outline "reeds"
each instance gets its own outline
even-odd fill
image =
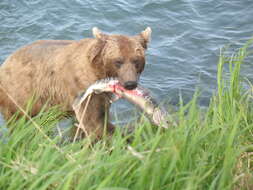
[[[253,189],[253,126],[252,87],[249,83],[248,88],[243,88],[242,83],[246,81],[240,75],[240,68],[247,56],[247,44],[232,56],[228,58],[221,53],[218,65],[217,80],[217,91],[211,99],[209,107],[204,110],[197,105],[198,93],[196,93],[190,102],[185,105],[181,99],[178,111],[174,114],[178,121],[178,126],[173,126],[169,129],[156,128],[145,120],[137,123],[134,132],[126,136],[122,136],[122,131],[119,127],[112,137],[105,136],[102,140],[91,145],[87,138],[74,143],[64,142],[62,138],[55,134],[55,127],[59,121],[60,112],[55,108],[42,112],[33,118],[33,122],[22,118],[15,122],[9,122],[9,128],[12,133],[5,133],[0,142],[0,189],[6,190],[17,189],[37,189],[86,190],[98,189],[102,190],[151,189],[176,190],[185,189],[189,190],[244,189]],[[224,72],[224,65],[229,65],[229,73]]]

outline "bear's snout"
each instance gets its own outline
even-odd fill
[[[132,90],[136,88],[137,86],[137,82],[135,81],[128,81],[124,83],[124,88],[128,90]]]

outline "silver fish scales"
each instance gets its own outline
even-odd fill
[[[83,94],[75,99],[73,106],[74,110],[81,107],[80,106],[84,100],[85,101],[89,95],[94,94],[92,93],[99,94],[104,92],[108,92],[111,93],[117,97],[112,99],[112,102],[120,98],[123,98],[127,100],[138,107],[141,111],[142,110],[149,119],[154,125],[159,126],[164,128],[168,128],[169,126],[168,117],[168,113],[163,108],[159,107],[158,103],[155,100],[150,94],[148,90],[140,86],[139,86],[133,90],[127,90],[121,85],[120,84],[118,80],[114,78],[105,78],[107,79],[103,79],[96,82],[87,89],[84,94]]]

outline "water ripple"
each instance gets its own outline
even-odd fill
[[[235,50],[253,36],[253,27],[252,23],[253,13],[253,0],[247,0],[240,1],[236,0],[226,0],[222,1],[210,0],[184,0],[178,1],[174,0],[166,1],[162,0],[136,1],[132,0],[128,1],[121,0],[111,1],[106,1],[96,0],[92,1],[84,0],[76,0],[70,1],[64,0],[54,1],[32,0],[0,0],[0,62],[3,62],[6,57],[12,52],[21,46],[39,39],[80,39],[86,37],[91,37],[91,27],[96,26],[109,33],[121,33],[129,35],[135,35],[148,26],[152,28],[152,39],[147,52],[147,63],[145,71],[141,78],[141,84],[149,88],[158,96],[160,100],[168,99],[175,104],[178,100],[178,93],[181,92],[186,99],[190,99],[195,88],[200,87],[202,92],[203,104],[208,105],[208,99],[212,94],[216,87],[216,65],[218,58],[220,49],[226,45],[230,45],[230,51]],[[252,80],[252,61],[247,61],[243,66],[243,75]],[[128,110],[128,106],[122,105],[122,110]]]

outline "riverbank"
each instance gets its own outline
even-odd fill
[[[218,65],[217,80],[217,91],[211,99],[209,107],[204,111],[198,105],[198,91],[187,105],[180,101],[178,110],[174,115],[178,120],[178,126],[173,126],[169,129],[164,129],[153,127],[145,119],[136,125],[136,131],[122,138],[122,131],[119,127],[111,138],[105,136],[103,140],[91,145],[88,138],[75,143],[63,142],[59,135],[55,137],[52,131],[57,124],[60,114],[56,109],[52,109],[48,112],[43,112],[34,118],[35,124],[22,119],[10,124],[11,128],[15,128],[15,132],[10,135],[6,141],[0,140],[0,189],[89,189],[112,190],[139,189],[165,189],[175,190],[184,189],[253,189],[253,127],[252,86],[241,85],[244,80],[240,75],[240,69],[247,55],[247,45],[228,58],[221,54]],[[228,65],[229,73],[223,71]]]

